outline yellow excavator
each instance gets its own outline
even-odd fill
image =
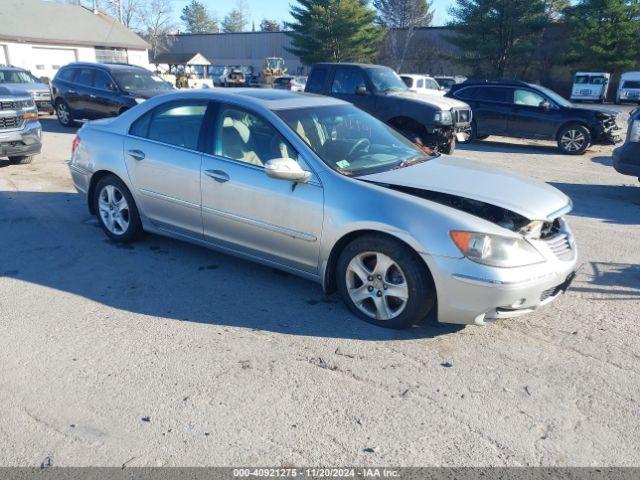
[[[281,76],[285,75],[289,72],[285,66],[285,62],[283,58],[279,57],[266,57],[264,63],[264,67],[262,72],[263,82],[267,86],[272,88],[274,79]]]

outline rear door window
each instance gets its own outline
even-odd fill
[[[479,87],[474,96],[475,100],[485,101],[495,103],[513,103],[513,89],[509,88],[501,87],[486,87]]]
[[[132,125],[129,132],[132,135],[163,143],[193,150],[198,150],[198,142],[203,120],[207,111],[208,102],[204,100],[185,100],[169,102],[161,105],[137,119]]]
[[[94,70],[92,69],[88,69],[82,68],[79,72],[75,77],[75,83],[85,86],[92,86],[93,82]]]
[[[307,81],[306,90],[307,92],[316,93],[322,93],[323,87],[326,79],[327,73],[327,68],[317,67],[312,70],[312,71]]]
[[[472,87],[469,87],[458,90],[454,95],[457,99],[458,98],[465,100],[469,100],[474,99],[476,98],[475,93],[477,92],[478,88]]]

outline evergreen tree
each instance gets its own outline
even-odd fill
[[[281,30],[279,22],[275,20],[263,19],[260,24],[260,30],[264,32],[276,32]]]
[[[226,15],[222,23],[222,30],[227,33],[240,32],[245,31],[250,22],[249,16],[247,11],[248,9],[245,0],[238,0],[235,7]]]
[[[637,67],[640,56],[638,46],[640,35],[639,21],[640,15],[640,3],[636,0],[581,0],[574,6],[566,9],[566,17],[569,27],[569,46],[567,57],[568,62],[576,65],[580,68],[617,73],[624,69]]]
[[[455,34],[449,40],[465,53],[455,60],[472,67],[474,75],[500,78],[521,68],[530,60],[540,41],[543,30],[550,21],[545,0],[455,0],[455,5],[448,10],[453,20],[448,24],[455,30]]]
[[[192,0],[191,3],[184,7],[180,18],[185,25],[187,32],[192,33],[214,33],[219,31],[217,19],[212,15],[202,3],[197,0]]]
[[[295,21],[284,24],[291,31],[286,33],[292,38],[292,46],[289,50],[301,58],[304,63],[309,65],[321,61],[343,62],[348,61],[369,61],[374,57],[383,33],[382,29],[374,23],[376,16],[376,12],[368,7],[368,0],[298,0],[298,4],[292,6],[290,13]]]

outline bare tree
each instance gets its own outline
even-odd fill
[[[113,17],[121,20],[122,24],[128,28],[135,29],[140,28],[141,14],[145,7],[145,0],[103,0],[99,3],[105,4],[104,10]],[[121,14],[123,18],[119,18]]]
[[[409,46],[414,33],[415,28],[429,26],[433,19],[433,12],[431,8],[432,3],[428,0],[374,0],[373,5],[378,11],[377,23],[388,29],[387,38],[390,48],[394,53],[397,60],[395,66],[398,71],[402,71]]]
[[[172,0],[149,0],[141,10],[141,26],[143,27],[147,40],[151,47],[151,55],[154,59],[159,53],[168,49],[170,45],[170,39],[167,35],[173,32],[176,27],[172,14]]]

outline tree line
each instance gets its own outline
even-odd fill
[[[475,77],[498,78],[524,75],[534,62],[540,62],[545,69],[557,65],[574,65],[584,69],[617,73],[625,69],[637,68],[640,58],[640,0],[486,0],[455,0],[449,11],[450,19],[447,25],[453,33],[446,39],[462,52],[449,59],[466,67]],[[292,41],[291,51],[308,64],[323,61],[343,62],[347,61],[374,62],[382,44],[386,44],[395,68],[401,70],[411,44],[412,35],[416,28],[430,25],[433,17],[432,6],[428,0],[374,0],[370,7],[368,0],[300,0],[290,8],[293,21],[285,24]],[[544,55],[540,54],[543,42],[557,41],[558,49],[548,48]],[[397,29],[401,29],[402,35],[398,35]],[[558,40],[558,31],[562,32]]]

